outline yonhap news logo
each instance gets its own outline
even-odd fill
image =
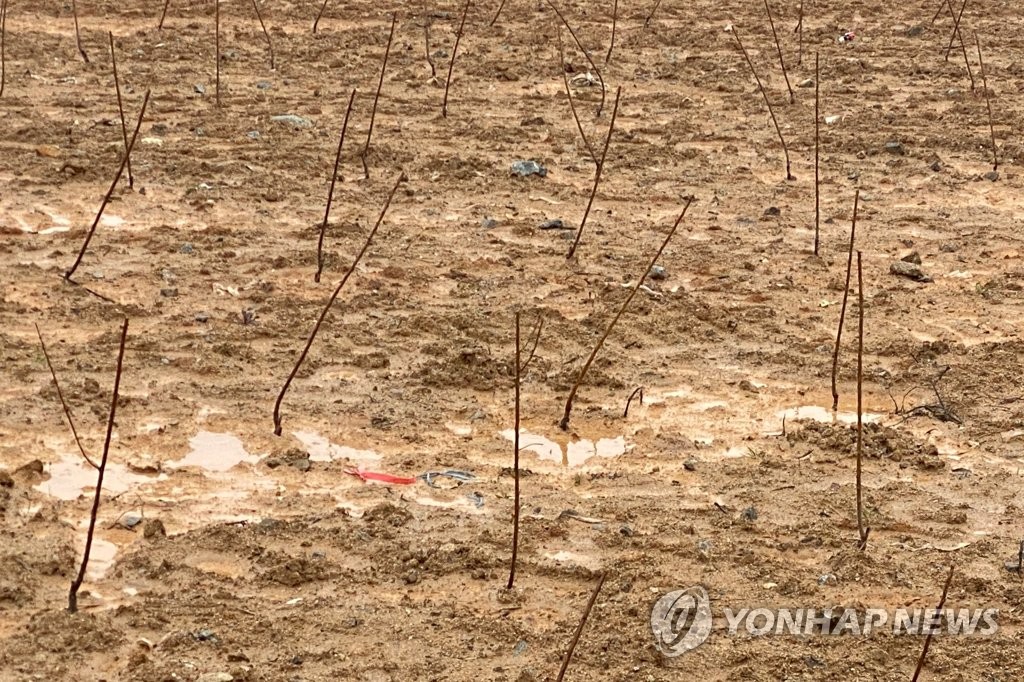
[[[804,607],[782,608],[722,608],[720,615],[713,613],[706,588],[696,586],[682,590],[676,590],[662,595],[653,606],[650,621],[656,648],[667,657],[679,656],[702,645],[716,626],[729,636],[870,636],[877,633],[926,636],[993,636],[998,630],[998,610],[993,608],[982,609],[954,608],[895,608],[826,608]]]

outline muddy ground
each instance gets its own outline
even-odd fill
[[[921,679],[1006,681],[1024,679],[1024,576],[1008,569],[1024,536],[1024,339],[1022,146],[1024,66],[1017,2],[969,4],[960,22],[977,87],[973,93],[960,46],[942,59],[954,22],[934,1],[806,3],[800,64],[796,0],[772,6],[796,101],[790,103],[762,6],[754,2],[664,2],[645,28],[652,3],[621,2],[615,46],[606,67],[612,3],[559,3],[608,85],[604,112],[587,61],[563,31],[572,90],[590,145],[601,153],[617,86],[623,91],[598,193],[575,260],[564,257],[593,185],[595,164],[572,119],[558,62],[557,17],[547,3],[510,1],[492,28],[496,2],[470,7],[443,118],[443,88],[462,5],[330,2],[315,36],[310,30],[320,2],[263,2],[276,69],[250,4],[222,2],[220,108],[215,102],[213,3],[174,0],[159,32],[160,2],[78,0],[85,64],[76,50],[71,3],[9,3],[5,88],[0,104],[0,343],[0,680],[552,680],[594,584],[607,573],[566,680],[908,680],[923,644],[922,636],[729,636],[719,616],[723,607],[933,607],[954,564],[947,607],[999,609],[999,632],[989,637],[936,637]],[[852,295],[841,355],[840,413],[830,413],[829,376],[856,188],[860,190],[857,244],[863,255],[866,552],[858,552],[855,498],[856,295]],[[101,456],[122,316],[130,319],[120,397],[93,552],[77,615],[65,612],[68,586],[79,564],[96,481],[68,428],[33,326],[39,324],[87,454]],[[718,620],[706,644],[675,658],[657,650],[648,617],[661,593],[703,585]],[[536,355],[523,376],[522,534],[515,588],[507,591],[512,519],[513,311],[522,310],[524,338],[544,318]],[[124,151],[106,32],[114,31],[129,136],[147,88],[153,92],[132,158],[134,189],[121,180],[74,279],[63,282]],[[664,278],[648,280],[610,335],[580,390],[568,433],[556,424],[581,366],[691,194],[695,201],[660,260]],[[322,308],[376,221],[401,172],[407,173],[371,246],[329,314],[283,404],[283,437],[273,436],[272,405]],[[350,89],[358,88],[325,239],[325,278],[315,285],[316,243]],[[814,52],[821,54],[821,249],[814,254]],[[787,139],[795,179],[787,181],[780,143],[729,25],[739,29]],[[393,9],[399,16],[363,178],[362,151]],[[413,477],[454,468],[474,477],[388,485],[361,481],[350,469]],[[1001,165],[993,175],[991,142],[973,31],[981,38]],[[891,264],[917,253],[925,282],[891,274]],[[509,169],[516,160],[537,160],[548,173],[516,178]],[[622,417],[628,395],[641,385],[645,395]],[[425,20],[438,78],[426,61]],[[571,229],[539,229],[557,219]]]

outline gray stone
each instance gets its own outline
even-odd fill
[[[537,162],[532,160],[527,160],[523,161],[517,161],[512,164],[511,169],[512,174],[522,177],[526,177],[532,175],[538,175],[544,178],[547,174],[547,169]]]
[[[270,120],[274,122],[281,123],[298,128],[309,128],[314,124],[308,119],[294,114],[272,115]]]
[[[891,154],[902,155],[906,153],[904,148],[901,142],[893,140],[885,143],[885,150]]]
[[[920,265],[904,261],[898,261],[891,264],[889,273],[924,283],[932,282],[934,280],[924,273]]]
[[[195,84],[193,88],[195,93],[202,95],[205,95],[206,90],[204,85],[200,84]]]
[[[481,222],[481,227],[485,229],[492,229],[499,225],[497,221],[493,219],[488,217],[489,218],[484,218]]]
[[[650,275],[651,280],[663,280],[667,279],[667,272],[665,268],[659,265],[655,265],[651,268]]]
[[[544,230],[553,230],[572,229],[567,227],[561,219],[552,219],[544,222],[540,224],[539,229]]]

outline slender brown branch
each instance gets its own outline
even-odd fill
[[[560,10],[553,2],[553,0],[545,0],[553,10],[568,30],[573,39],[596,75],[601,85],[601,98],[597,113],[598,118],[603,111],[606,97],[606,85],[603,76],[590,55],[589,51],[585,49],[574,30]]]
[[[0,97],[2,97],[4,91],[6,78],[6,20],[8,0],[0,0]]]
[[[617,22],[617,14],[618,0],[613,0],[613,10],[611,32],[609,48],[605,60],[605,66],[609,65],[615,41]]]
[[[921,674],[932,639],[936,627],[929,627],[927,636],[911,682],[916,682]],[[939,603],[936,609],[935,620],[941,623],[941,616],[948,593],[954,572],[954,564],[950,566]]]
[[[92,467],[98,469],[98,465],[87,455],[82,444],[76,429],[70,409],[63,395],[57,376],[41,334],[38,324],[35,326],[43,354],[53,379],[58,396],[60,402],[71,429],[76,444],[79,449],[82,456]]]
[[[769,99],[762,83],[747,52],[740,39],[737,29],[733,27],[732,32],[756,80],[771,117],[773,123],[778,134],[784,151],[786,166],[786,180],[792,180],[796,179],[792,175],[788,149]]]
[[[317,268],[314,279],[316,283],[320,282],[324,262],[322,249],[329,218],[342,150],[348,123],[357,89],[353,89],[347,108],[341,131],[331,178],[324,219],[321,226],[317,248]]]
[[[948,0],[943,0],[933,17],[931,21],[931,25],[935,25],[934,24],[942,13],[943,11],[949,3]],[[951,14],[955,21],[955,11],[950,8]]]
[[[777,51],[781,67],[787,87],[791,104],[795,103],[795,95],[788,78],[788,73],[785,64],[783,55],[771,12],[768,0],[764,0],[764,4],[769,21]]]
[[[580,386],[595,358],[617,322],[624,312],[654,266],[680,224],[694,198],[689,196],[680,214],[658,250],[654,255],[643,274],[639,278],[620,308],[610,322],[579,373],[567,399],[563,415],[559,425],[562,430],[567,430],[569,423],[573,402]]]
[[[953,44],[957,36],[960,35],[960,23],[969,0],[964,0],[959,13],[956,18],[954,25],[954,29],[945,52],[945,60],[948,61],[951,50],[952,50]]]
[[[380,93],[382,89],[391,46],[397,20],[397,13],[393,13],[390,31],[384,55],[377,89],[375,95],[372,108],[370,121],[365,144],[360,156],[364,171],[364,179],[369,179],[369,171],[367,161],[367,157],[370,147]]]
[[[108,32],[112,61],[113,73],[121,124],[122,134],[126,152],[128,148],[128,138],[123,105],[116,63],[116,57],[113,36],[112,32]],[[129,188],[133,188],[134,183],[130,160],[126,161],[126,169],[128,177]]]
[[[80,34],[76,0],[72,0],[72,5],[75,29],[76,41],[76,45],[79,53],[85,63],[89,63],[89,59],[82,45]]]
[[[857,377],[857,451],[856,474],[856,495],[857,517],[860,551],[866,549],[868,534],[871,530],[865,527],[862,494],[863,425],[863,405],[862,398],[863,376],[864,305],[862,265],[862,254],[858,249],[857,256],[858,290],[858,313],[859,317],[858,332]]]
[[[536,352],[544,323],[544,319],[542,315],[539,314],[536,328],[532,334],[533,338],[529,352],[528,352],[526,361],[522,363],[521,372],[525,372],[536,356]]]
[[[987,106],[990,131],[992,143],[993,165],[993,171],[998,171],[998,154],[994,126],[992,109],[990,95],[987,85],[987,81],[980,42],[976,31],[974,35],[979,61],[981,75],[983,83],[983,88]]]
[[[501,14],[504,7],[506,3],[506,0],[501,0],[498,8],[494,16],[489,24],[490,27],[493,27],[496,23]]]
[[[442,116],[447,118],[448,109],[447,105],[450,85],[455,61],[458,49],[463,33],[465,23],[472,0],[466,0],[452,52],[448,73],[446,80],[444,96],[442,108]]]
[[[215,103],[218,108],[221,106],[220,72],[220,0],[214,0],[215,8]]]
[[[162,11],[160,19],[158,25],[158,30],[162,30],[167,13],[170,4],[170,0],[165,0]]]
[[[129,319],[125,318],[123,323],[116,369],[115,380],[104,445],[99,467],[94,497],[82,560],[77,576],[71,584],[69,592],[68,610],[71,614],[77,612],[77,600],[78,592],[85,577],[93,540],[102,491],[103,480],[109,452],[114,424],[123,364],[123,359]]]
[[[820,172],[819,168],[820,150],[820,109],[819,88],[820,80],[819,55],[817,51],[815,53],[815,124],[814,128],[815,134],[815,222],[814,255],[819,256],[820,230]]]
[[[324,0],[324,1],[313,24],[312,31],[315,35],[317,32],[318,24],[323,15],[329,1],[330,0]]]
[[[799,7],[799,16],[795,31],[798,35],[798,55],[797,64],[799,67],[802,63],[803,31],[804,4],[803,0],[801,0]]]
[[[627,399],[623,415],[623,418],[627,418],[629,409],[634,398],[639,396],[639,402],[642,406],[644,391],[643,386],[639,386],[631,393]]]
[[[424,1],[424,6],[423,10],[424,22],[425,52],[426,59],[431,70],[431,80],[435,85],[437,82],[437,75],[436,64],[431,54],[430,41],[430,33],[431,19],[426,1]]]
[[[520,476],[519,465],[520,443],[520,408],[521,386],[521,373],[522,369],[520,351],[520,314],[517,310],[515,314],[515,345],[514,368],[515,373],[514,404],[514,493],[513,531],[510,572],[506,588],[512,590],[514,583],[519,536],[520,498]]]
[[[563,657],[561,667],[556,678],[556,682],[562,682],[573,654],[578,643],[583,629],[586,623],[606,578],[606,573],[602,573],[590,597],[571,641]]]
[[[837,384],[838,362],[842,335],[846,311],[851,278],[854,249],[857,212],[859,201],[859,188],[855,193],[853,217],[851,228],[846,277],[838,327],[832,360],[831,387],[833,400],[832,411],[838,410],[839,398]]]
[[[273,48],[271,38],[265,24],[258,6],[257,0],[252,0],[254,9],[259,22],[268,45],[269,58],[271,71],[275,69],[275,62]]]
[[[651,10],[646,17],[644,23],[645,30],[649,25],[653,18],[662,1],[663,0],[656,0]]]
[[[569,81],[565,67],[564,47],[562,39],[561,28],[559,25],[557,35],[558,39],[559,53],[559,68],[562,75],[571,111],[582,139],[594,163],[599,164],[599,160],[590,142],[585,133],[577,112],[572,95]]]
[[[380,214],[361,249],[356,256],[352,264],[341,280],[332,294],[316,322],[310,335],[294,367],[285,382],[276,400],[273,413],[275,435],[280,436],[282,431],[282,421],[280,411],[283,400],[292,382],[306,357],[327,314],[346,283],[371,244],[373,238],[383,221],[389,206],[400,184],[407,180],[405,173],[401,173],[388,195]]]
[[[134,131],[113,181],[104,198],[77,257],[73,264],[64,275],[64,280],[70,280],[83,258],[89,244],[95,232],[104,210],[109,201],[126,166],[138,135],[148,103],[151,91],[146,91]]]
[[[971,89],[973,93],[976,89],[976,84],[971,65],[969,59],[965,42],[962,35],[961,29],[957,27],[956,34],[961,47],[962,54],[964,58],[966,67],[971,84]],[[951,13],[953,12],[951,0],[946,0]]]
[[[608,132],[600,160],[597,165],[594,184],[581,223],[574,240],[570,248],[567,253],[567,259],[571,259],[574,255],[579,244],[590,212],[592,207],[604,168],[611,137],[614,129],[621,93],[621,85],[617,90]]]

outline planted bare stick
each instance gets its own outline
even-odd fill
[[[569,81],[565,67],[564,48],[561,32],[561,27],[558,26],[559,68],[562,75],[571,111],[582,139],[594,163],[599,164],[600,162],[590,142],[585,133],[577,112],[572,95]]]
[[[796,26],[794,32],[798,34],[798,55],[797,64],[799,67],[802,63],[803,29],[804,17],[804,2],[801,0],[799,6],[799,12],[798,21]]]
[[[525,372],[534,359],[544,323],[544,319],[542,315],[538,317],[536,329],[532,333],[533,339],[531,343],[531,347],[527,357],[526,361],[522,363],[520,371]]]
[[[77,600],[78,592],[85,577],[89,560],[101,497],[103,481],[107,462],[114,424],[123,364],[123,359],[129,319],[125,318],[123,323],[111,405],[109,413],[105,440],[99,467],[94,497],[82,560],[78,574],[70,586],[68,602],[68,612],[77,613]]]
[[[74,423],[70,409],[63,395],[57,376],[41,334],[38,324],[35,327],[44,357],[54,382],[58,397],[68,422],[77,446],[86,462],[94,468],[99,469],[98,465],[87,455],[81,442]]]
[[[817,51],[815,53],[815,123],[814,127],[815,137],[815,222],[814,255],[819,256],[820,228],[820,173],[819,169],[820,147],[820,115],[819,106],[820,102],[819,95],[820,72],[819,65],[819,55]]]
[[[943,0],[930,22],[933,26],[946,7],[948,3],[948,0]],[[955,13],[951,8],[951,15],[952,13],[955,20]]]
[[[937,629],[948,593],[954,571],[954,565],[950,565],[949,571],[945,582],[940,600],[936,610],[933,623],[936,627],[928,627],[928,632],[911,682],[916,682],[921,674],[932,639],[934,633]]]
[[[769,21],[777,51],[790,99],[791,104],[795,103],[795,95],[788,78],[788,73],[785,64],[783,55],[771,12],[768,0],[764,0],[764,4]]]
[[[513,587],[515,575],[519,534],[520,500],[520,478],[519,465],[520,443],[520,408],[521,386],[520,327],[520,312],[515,312],[515,344],[514,367],[515,376],[514,399],[514,499],[513,526],[513,532],[510,570],[507,587],[510,591]]]
[[[957,26],[956,35],[960,44],[962,53],[965,63],[971,85],[972,92],[976,91],[976,84],[972,69],[967,52],[966,43],[964,39],[960,28]],[[946,0],[951,13],[953,12],[951,0]]]
[[[578,643],[583,629],[587,621],[606,578],[606,573],[602,573],[590,597],[571,641],[563,657],[560,670],[556,678],[556,682],[562,682],[573,654]]]
[[[80,251],[71,267],[64,273],[64,279],[69,281],[81,262],[98,225],[106,206],[109,202],[120,178],[124,171],[131,154],[143,120],[150,96],[150,90],[146,91],[135,128],[132,136],[128,143],[127,148],[116,173],[114,179],[103,200],[95,219],[88,232]]]
[[[353,89],[347,108],[341,131],[331,178],[324,219],[321,226],[317,248],[317,268],[314,279],[316,283],[320,282],[324,262],[322,250],[332,204],[334,190],[336,182],[342,149],[349,119],[357,89]]]
[[[835,345],[833,351],[831,381],[831,386],[833,402],[832,411],[838,410],[839,398],[837,380],[839,353],[848,299],[848,295],[851,279],[854,248],[857,211],[859,200],[859,188],[855,194],[854,209],[850,237],[846,278]]]
[[[611,119],[608,132],[600,160],[597,165],[594,184],[581,223],[574,240],[567,254],[567,259],[571,259],[574,255],[579,244],[599,185],[615,123],[618,109],[621,92],[621,85],[617,90]]]
[[[160,18],[157,29],[162,30],[167,13],[170,4],[170,0],[165,0]]]
[[[442,116],[447,118],[448,108],[447,103],[454,65],[458,49],[463,33],[465,23],[472,0],[466,0],[452,52],[448,73],[446,80],[442,109]]]
[[[114,43],[112,32],[108,32],[112,61],[113,72],[121,125],[122,133],[126,154],[128,149],[128,138],[123,105],[116,63],[116,59]],[[128,177],[129,188],[133,188],[133,176],[130,162],[130,158],[126,163],[126,169]]]
[[[75,29],[76,42],[77,50],[85,63],[89,63],[89,59],[82,45],[80,34],[79,23],[77,9],[76,0],[72,0],[72,5]]]
[[[2,97],[5,88],[6,72],[6,28],[7,0],[0,0],[0,97]]]
[[[627,399],[623,415],[623,418],[627,418],[628,416],[629,409],[634,398],[637,397],[640,399],[638,401],[642,406],[643,402],[643,396],[644,394],[642,386],[639,386],[631,393]]]
[[[265,24],[258,6],[257,0],[252,0],[254,9],[264,35],[268,45],[268,51],[271,71],[275,69],[275,62],[273,48],[271,38]]]
[[[653,20],[654,15],[661,4],[662,0],[655,0],[654,6],[652,8],[645,19],[644,24],[645,28],[649,27],[650,22]]]
[[[285,382],[276,400],[273,412],[274,428],[275,435],[280,436],[282,432],[282,421],[280,410],[284,397],[307,355],[323,322],[342,289],[354,271],[356,267],[368,249],[375,235],[383,221],[389,206],[400,184],[407,180],[405,173],[401,173],[389,193],[379,216],[362,247],[354,259],[352,264],[341,280],[332,294],[316,322],[310,335],[294,367]]]
[[[425,1],[424,3],[424,26],[425,48],[425,53],[426,59],[431,71],[431,75],[430,79],[432,83],[436,85],[438,81],[437,76],[436,64],[431,54],[430,39],[430,34],[431,18]]]
[[[613,0],[613,8],[611,32],[609,48],[605,60],[605,67],[609,64],[614,46],[617,26],[617,14],[618,0]]]
[[[959,13],[956,18],[953,31],[950,38],[949,42],[945,51],[945,60],[949,61],[949,56],[956,38],[960,33],[960,23],[969,0],[964,0]]]
[[[767,94],[750,58],[739,37],[737,29],[733,27],[732,32],[754,76],[770,114],[772,121],[780,139],[784,151],[786,167],[786,180],[792,180],[796,179],[792,176],[791,169],[791,165],[787,146]]]
[[[863,426],[863,405],[862,398],[863,376],[864,303],[862,267],[862,254],[858,249],[857,255],[858,289],[858,313],[859,317],[858,332],[857,377],[857,425],[856,500],[859,541],[859,549],[862,551],[866,549],[870,528],[866,527],[864,520],[862,493]]]
[[[318,28],[318,24],[323,15],[329,1],[330,0],[324,0],[324,1],[314,21],[312,28],[312,32],[316,35]]]
[[[559,425],[562,430],[567,430],[575,397],[583,380],[595,358],[617,322],[624,312],[656,263],[680,224],[694,198],[689,196],[679,216],[659,248],[643,273],[638,279],[620,308],[611,321],[591,353],[576,379],[567,399],[562,418]]]
[[[603,110],[606,97],[606,85],[603,76],[590,55],[589,51],[585,49],[574,30],[560,10],[553,2],[553,0],[546,0],[564,25],[565,25],[577,46],[582,53],[594,72],[601,85],[601,100],[596,114],[599,118]]]
[[[221,106],[220,71],[220,33],[219,29],[220,25],[220,0],[214,0],[215,8],[215,103],[218,108]]]
[[[393,13],[390,31],[384,55],[377,89],[375,95],[372,108],[370,121],[365,144],[360,156],[364,171],[364,179],[369,179],[369,171],[367,161],[367,156],[369,151],[378,103],[384,80],[385,73],[396,24],[397,20],[397,13]]]
[[[506,0],[501,0],[498,8],[494,16],[489,24],[490,27],[493,27],[496,23],[501,14],[504,7],[506,3]]]
[[[980,41],[976,31],[974,35],[979,61],[981,75],[983,83],[983,88],[987,107],[989,124],[992,144],[993,166],[993,171],[998,171],[998,154],[994,126],[990,94],[987,86],[987,82],[981,48]]]

